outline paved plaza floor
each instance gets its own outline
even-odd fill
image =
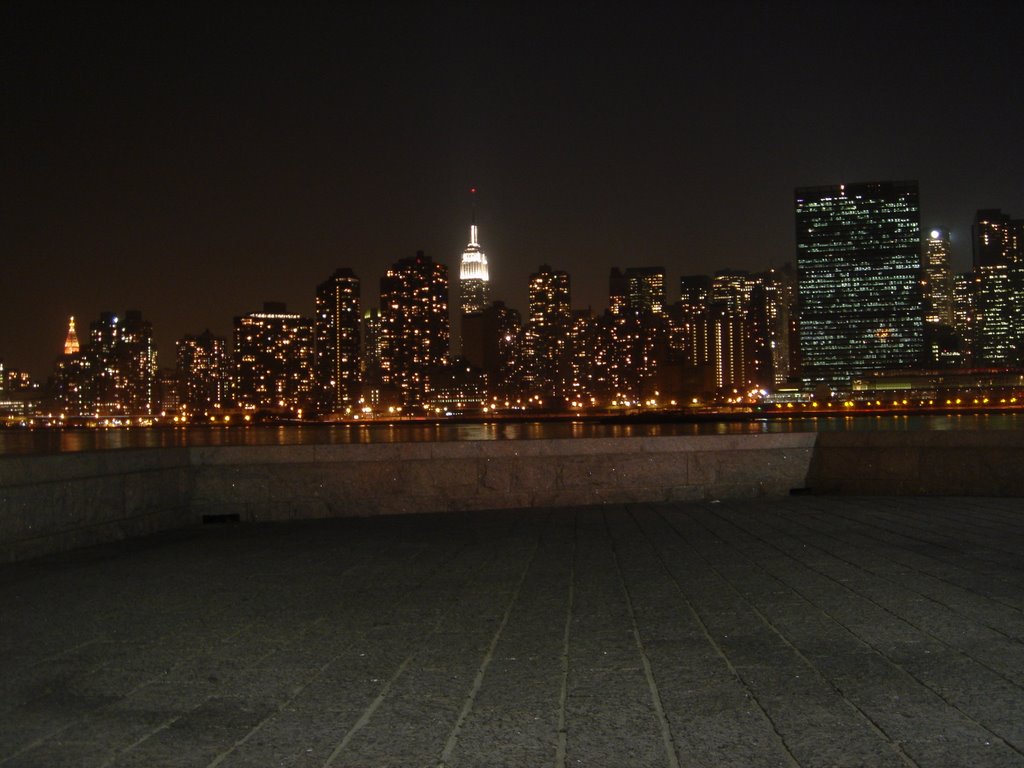
[[[628,506],[210,526],[0,567],[0,766],[260,766],[810,766],[1024,766],[1024,503],[1015,500],[809,497],[773,501]]]

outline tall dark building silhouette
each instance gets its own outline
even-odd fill
[[[343,412],[356,406],[360,396],[360,281],[350,268],[339,268],[332,276],[318,286],[316,291],[314,317],[315,355],[314,372],[317,409],[322,413]]]
[[[489,393],[500,398],[514,397],[517,393],[517,371],[521,338],[521,320],[519,312],[506,306],[504,302],[495,301],[485,310],[463,315],[463,336],[462,355],[468,363],[482,371],[487,376]]]
[[[236,366],[237,400],[242,407],[275,411],[291,416],[307,410],[311,404],[313,384],[313,324],[310,319],[295,313],[289,313],[284,303],[266,302],[262,312],[249,313],[234,319],[234,351]]]
[[[684,361],[691,367],[712,366],[714,358],[713,345],[707,316],[711,302],[712,278],[708,275],[688,275],[680,278],[680,300],[672,308],[673,336],[677,338],[673,345],[683,357]]]
[[[923,315],[920,285],[921,255],[918,184],[913,181],[848,184],[801,188],[795,191],[800,347],[804,385],[822,382],[838,388],[848,388],[851,378],[873,371],[915,367],[921,363],[923,348]]]
[[[445,364],[448,358],[450,341],[449,296],[447,268],[419,251],[415,257],[398,260],[380,280],[380,360],[382,384],[396,386],[402,406],[411,406],[423,403],[430,390],[430,374]]]

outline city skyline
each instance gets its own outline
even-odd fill
[[[340,266],[354,269],[370,302],[387,265],[422,249],[456,275],[470,217],[469,187],[481,189],[477,220],[489,263],[492,296],[524,311],[529,274],[544,262],[573,274],[573,307],[604,307],[610,267],[664,265],[672,298],[679,276],[730,268],[756,271],[795,260],[790,196],[797,186],[902,178],[920,180],[922,229],[949,230],[955,271],[970,267],[970,228],[976,209],[1024,212],[1020,136],[1024,134],[1019,78],[1024,56],[1013,38],[1024,13],[1015,3],[991,3],[962,8],[910,5],[771,6],[734,2],[683,18],[668,6],[653,5],[631,15],[478,9],[471,18],[454,8],[414,11],[386,6],[341,17],[328,11],[218,13],[196,20],[186,12],[148,8],[57,11],[10,5],[2,10],[13,43],[2,54],[11,77],[6,96],[2,226],[9,292],[0,309],[0,359],[44,377],[59,354],[70,314],[86,320],[105,310],[140,309],[155,327],[162,366],[172,362],[174,340],[209,329],[226,338],[233,317],[275,300],[311,317],[315,285]]]
[[[973,227],[973,272],[951,275],[945,232],[921,232],[918,182],[904,180],[798,188],[793,195],[798,250],[796,264],[759,272],[724,269],[709,275],[680,275],[680,301],[668,301],[664,267],[614,267],[609,271],[607,305],[599,312],[573,309],[570,273],[543,264],[530,276],[528,316],[498,300],[486,303],[486,277],[474,223],[459,279],[461,354],[451,348],[453,289],[446,266],[423,253],[394,262],[380,282],[378,305],[363,309],[359,276],[343,267],[317,286],[315,318],[289,311],[284,303],[266,302],[262,311],[235,317],[232,344],[208,331],[178,339],[175,369],[159,370],[153,326],[138,310],[105,313],[89,325],[87,341],[79,342],[72,316],[51,385],[35,387],[24,372],[0,368],[0,390],[12,398],[1,403],[10,418],[172,420],[177,423],[272,419],[327,420],[542,410],[559,413],[705,405],[830,403],[838,396],[846,408],[878,391],[915,390],[921,407],[974,388],[1012,404],[1021,393],[991,390],[993,386],[1019,387],[1024,356],[1024,221],[998,209],[978,210]]]

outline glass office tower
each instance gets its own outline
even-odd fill
[[[799,334],[805,386],[823,383],[838,389],[848,389],[851,378],[871,372],[920,366],[923,349],[923,313],[921,287],[921,250],[918,184],[914,181],[865,183],[803,188],[795,190],[796,231],[799,309]]]

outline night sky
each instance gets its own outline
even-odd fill
[[[469,187],[479,187],[477,219],[492,275],[492,296],[524,310],[527,276],[543,262],[571,272],[574,307],[605,307],[609,267],[664,265],[672,300],[678,296],[678,276],[729,267],[759,270],[794,260],[794,186],[891,179],[919,179],[923,227],[950,227],[956,268],[969,268],[969,225],[977,208],[994,207],[1024,217],[1024,3],[712,3],[700,10],[624,4],[616,11],[468,3],[424,6],[334,4],[310,11],[278,6],[181,9],[180,4],[70,9],[65,4],[5,2],[0,10],[3,44],[0,360],[44,378],[62,347],[68,314],[77,316],[82,333],[102,310],[140,309],[154,324],[162,366],[173,366],[173,340],[208,328],[229,337],[232,318],[275,299],[309,315],[316,284],[344,265],[363,278],[363,306],[376,305],[379,277],[391,263],[422,249],[456,273],[470,222]]]

